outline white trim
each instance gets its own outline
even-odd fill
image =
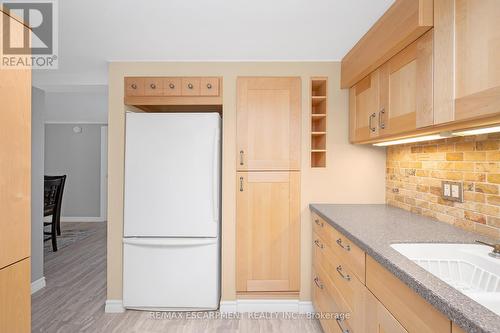
[[[262,299],[240,299],[242,300],[228,301],[221,301],[220,306],[220,312],[225,313],[234,313],[257,312],[288,312],[305,314],[306,313],[314,313],[314,309],[311,301],[302,301],[291,299],[280,299],[276,300]]]
[[[32,282],[31,283],[31,294],[33,294],[42,289],[46,286],[46,282],[45,277],[40,278]]]
[[[74,124],[79,124],[86,125],[84,124],[93,125],[102,125],[107,126],[108,124],[107,122],[103,122],[95,121],[97,122],[85,121],[45,121],[44,124],[62,124],[60,125],[67,124],[69,125]]]
[[[108,128],[107,124],[100,127],[100,217],[104,222],[107,218],[107,186],[108,172],[107,167],[108,163],[107,156]]]
[[[121,313],[125,312],[125,308],[123,306],[123,301],[121,300],[106,300],[105,303],[105,313]]]
[[[60,222],[105,222],[106,220],[106,218],[98,217],[65,217],[61,216],[60,220],[62,221]]]

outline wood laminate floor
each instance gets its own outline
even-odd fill
[[[71,223],[70,227],[93,228],[98,229],[92,235],[55,253],[50,251],[46,253],[44,270],[47,286],[32,296],[32,332],[66,333],[89,332],[150,333],[169,332],[178,333],[217,332],[221,333],[230,332],[284,332],[288,333],[321,332],[319,322],[302,316],[298,318],[251,318],[247,315],[232,319],[208,318],[193,319],[189,318],[171,318],[171,313],[154,314],[142,311],[127,311],[122,314],[104,314],[104,304],[106,297],[106,223]],[[63,233],[65,228],[70,224],[63,224]]]

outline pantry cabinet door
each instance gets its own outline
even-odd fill
[[[391,135],[414,131],[418,128],[433,125],[432,70],[433,31],[430,30],[391,59],[380,68],[380,104],[379,127],[381,135]]]
[[[379,135],[378,125],[379,99],[379,71],[376,70],[349,89],[349,102],[350,124],[350,142],[360,142],[375,138]]]
[[[299,206],[300,186],[300,172],[280,172],[275,171],[271,172],[237,172],[237,236],[236,241],[237,275],[237,292],[270,292],[299,291],[300,225],[300,210]]]
[[[237,170],[300,170],[301,105],[301,81],[299,77],[242,77],[238,79],[237,106]]]

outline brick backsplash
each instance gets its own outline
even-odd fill
[[[386,200],[388,204],[395,206],[476,232],[500,239],[500,133],[485,135],[458,137],[412,144],[393,146],[387,147],[386,196]],[[441,197],[441,184],[443,180],[459,181],[463,183],[464,195],[464,203],[446,200]]]

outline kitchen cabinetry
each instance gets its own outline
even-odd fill
[[[274,78],[270,77],[258,78],[259,77],[238,78],[237,127],[237,170],[300,170],[300,153],[301,117],[300,112],[301,108],[300,89],[301,83],[300,78],[290,77]]]
[[[180,112],[184,111],[193,112],[222,111],[222,78],[218,77],[124,77],[124,104],[134,106],[148,112],[154,112],[173,111]]]
[[[31,331],[30,324],[31,320],[30,316],[31,308],[30,260],[26,258],[0,270],[0,332],[26,333]]]
[[[236,270],[237,292],[239,296],[257,295],[261,297],[274,296],[278,294],[297,297],[300,289],[300,157],[300,78],[291,77],[275,78],[244,77],[238,79],[237,128],[237,163],[236,238]]]
[[[237,179],[237,291],[244,292],[283,291],[299,291],[299,251],[300,212],[299,208],[300,178],[299,172],[277,172],[237,172]]]
[[[350,125],[350,140],[354,143],[370,143],[494,125],[500,124],[500,38],[499,1],[491,0],[478,1],[468,0],[412,1],[398,0],[342,60],[342,87],[349,87]],[[419,19],[403,21],[399,29],[408,31],[412,38],[396,38],[399,33],[384,35],[390,29],[388,22],[392,21],[397,27],[398,17],[406,11],[413,12],[412,17],[418,12]]]
[[[351,141],[355,142],[413,131],[420,127],[432,125],[433,121],[432,88],[432,50],[433,44],[432,29],[422,36],[354,86],[350,90]]]
[[[313,250],[313,263],[312,288],[313,302],[316,312],[341,312],[350,314],[345,318],[322,318],[320,322],[325,332],[344,332],[348,330],[352,333],[384,333],[433,332],[440,333],[451,332],[451,323],[449,319],[409,288],[395,276],[384,268],[340,232],[331,226],[319,216],[313,212],[312,216],[313,234],[312,246]]]
[[[14,332],[19,333],[30,332],[30,245],[31,223],[30,219],[31,207],[31,70],[27,68],[0,69],[0,99],[1,103],[0,124],[0,207],[2,214],[0,221],[0,332]],[[0,11],[5,24],[10,25],[11,44],[23,45],[24,36],[29,35],[27,28],[16,19],[12,19],[2,11]],[[3,35],[2,26],[0,26],[0,35]]]
[[[500,21],[499,17],[500,9],[500,2],[495,0],[478,1],[474,0],[443,0],[434,2],[436,39],[435,50],[436,54],[435,79],[435,92],[436,124],[457,121],[463,121],[496,115],[500,114]]]

